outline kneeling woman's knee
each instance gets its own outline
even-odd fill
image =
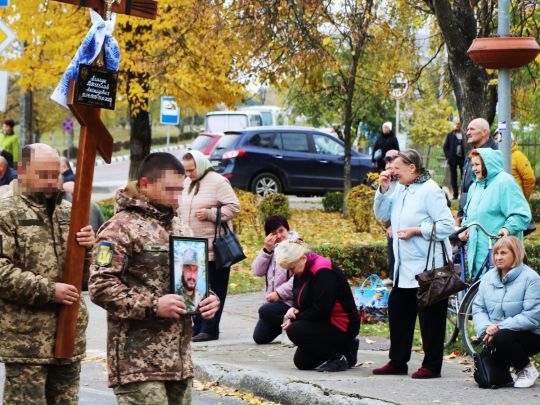
[[[500,350],[511,348],[513,346],[512,337],[513,331],[504,329],[501,329],[493,336],[490,345]]]

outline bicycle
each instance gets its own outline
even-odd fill
[[[492,268],[491,254],[494,241],[498,240],[501,236],[490,234],[479,222],[474,222],[457,230],[449,237],[452,242],[457,243],[458,250],[454,258],[454,264],[458,258],[461,269],[460,277],[465,283],[467,279],[466,254],[465,249],[467,242],[461,241],[457,236],[471,227],[476,227],[488,237],[489,244],[488,253],[479,270],[470,281],[469,287],[450,297],[448,301],[447,320],[445,340],[445,347],[454,342],[461,331],[461,335],[463,343],[468,354],[472,356],[476,352],[481,350],[483,344],[482,339],[476,336],[472,319],[472,305],[477,294],[481,277]]]

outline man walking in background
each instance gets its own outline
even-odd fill
[[[459,195],[458,180],[457,172],[459,167],[460,177],[463,178],[463,169],[465,154],[465,140],[461,131],[462,125],[461,121],[457,121],[454,130],[447,134],[443,147],[444,153],[450,170],[451,178],[451,182],[453,193],[453,198],[457,199]]]
[[[3,124],[2,131],[0,134],[0,149],[9,153],[12,157],[13,162],[12,163],[13,167],[17,166],[19,154],[19,140],[14,131],[15,122],[11,119],[6,119]]]

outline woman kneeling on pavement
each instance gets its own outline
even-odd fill
[[[281,326],[285,314],[292,305],[292,293],[293,281],[292,272],[277,265],[275,258],[274,251],[276,245],[286,240],[294,240],[298,239],[298,233],[289,230],[289,224],[285,217],[278,215],[273,215],[266,218],[264,226],[266,236],[263,247],[252,264],[251,269],[256,276],[266,276],[266,303],[259,308],[259,320],[255,328],[253,335],[254,341],[258,344],[264,344],[271,343],[282,331]]]
[[[394,285],[389,298],[390,362],[384,366],[373,370],[373,374],[386,375],[406,375],[411,354],[414,331],[417,315],[419,316],[424,353],[422,367],[412,374],[412,378],[435,378],[441,376],[447,308],[447,299],[427,307],[419,307],[417,297],[418,283],[414,277],[426,268],[426,263],[432,263],[433,254],[429,252],[430,238],[435,223],[435,267],[443,267],[443,256],[441,242],[445,244],[447,252],[451,251],[448,237],[454,230],[454,221],[446,200],[445,194],[434,181],[430,179],[430,174],[423,166],[418,151],[411,149],[399,153],[393,161],[392,170],[382,172],[380,176],[380,187],[376,193],[374,207],[376,218],[385,221],[390,220],[393,234],[393,249],[395,257],[394,278]],[[398,183],[393,192],[389,192],[392,176],[397,179]]]
[[[488,346],[494,348],[493,355],[494,359],[508,368],[512,366],[517,374],[513,387],[522,388],[532,387],[540,374],[528,358],[540,352],[540,275],[523,263],[525,254],[524,247],[518,238],[511,236],[502,237],[494,246],[492,254],[495,267],[482,277],[478,293],[473,304],[473,322],[477,335],[481,337]]]
[[[360,320],[350,287],[344,273],[328,259],[308,250],[307,246],[301,240],[285,241],[277,246],[275,254],[278,265],[294,273],[293,292],[293,305],[285,315],[286,321],[282,326],[286,331],[290,340],[298,346],[293,360],[297,368],[303,370],[315,369],[322,372],[343,371],[356,364],[359,341],[357,337],[360,327]]]

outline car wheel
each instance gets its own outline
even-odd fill
[[[273,174],[269,173],[263,173],[258,175],[253,179],[251,189],[252,192],[260,196],[264,197],[270,194],[279,193],[283,191],[279,178]]]

